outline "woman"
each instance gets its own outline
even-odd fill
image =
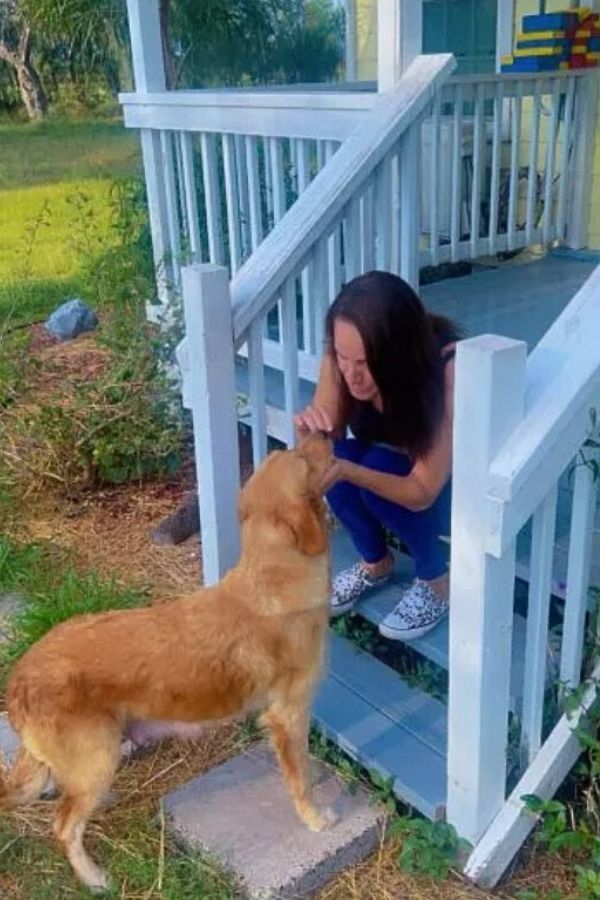
[[[450,320],[428,313],[411,287],[398,276],[375,270],[348,282],[331,306],[326,319],[327,344],[313,403],[293,418],[298,437],[319,429],[335,437],[335,461],[326,478],[325,488],[331,508],[349,532],[361,559],[334,578],[331,603],[332,615],[340,615],[352,609],[356,601],[391,578],[395,561],[386,544],[386,528],[408,547],[414,559],[416,578],[400,595],[396,608],[379,624],[380,632],[391,639],[410,640],[423,635],[441,621],[448,608],[448,571],[438,536],[449,532],[454,353],[459,331]]]

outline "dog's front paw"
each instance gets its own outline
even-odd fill
[[[334,826],[337,822],[339,818],[332,807],[327,807],[320,811],[316,809],[312,810],[310,814],[306,816],[305,820],[309,830],[316,832],[320,832],[328,829]]]

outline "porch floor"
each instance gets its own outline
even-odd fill
[[[420,292],[426,306],[433,311],[456,320],[468,336],[492,333],[526,341],[530,351],[589,276],[598,263],[549,254],[541,258],[523,263],[518,256],[513,263],[505,263],[496,268],[478,268],[472,275],[446,280],[422,287]]]

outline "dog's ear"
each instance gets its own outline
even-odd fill
[[[309,556],[316,556],[325,553],[327,546],[327,536],[322,513],[317,503],[307,500],[279,511],[279,517],[289,528],[293,534],[296,547],[303,554]]]

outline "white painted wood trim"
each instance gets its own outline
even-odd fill
[[[232,293],[236,342],[240,340],[249,323],[258,315],[291,273],[295,273],[319,238],[331,229],[348,201],[365,182],[378,164],[392,148],[402,133],[425,111],[437,86],[447,77],[454,64],[452,56],[444,54],[417,58],[395,90],[380,99],[378,106],[364,120],[361,126],[335,153],[335,164],[320,172],[286,214],[285,225],[272,231],[233,279]]]
[[[168,303],[173,282],[171,262],[168,257],[170,245],[169,236],[169,216],[163,172],[161,141],[161,133],[156,131],[142,130],[140,137],[151,235],[152,239],[153,257],[157,286],[158,299],[163,305]]]
[[[479,239],[481,216],[481,196],[482,184],[485,130],[484,113],[484,85],[478,84],[476,90],[474,113],[473,146],[473,167],[471,201],[470,246],[472,257],[476,259],[477,246]]]
[[[454,104],[452,142],[452,173],[451,196],[451,260],[454,262],[458,261],[458,245],[461,235],[462,205],[462,192],[461,187],[462,177],[462,133],[463,111],[463,91],[461,85],[457,85],[453,97]]]
[[[528,244],[531,244],[535,222],[538,167],[538,156],[541,102],[540,81],[535,83],[533,104],[530,127],[530,145],[526,211],[526,235]]]
[[[514,26],[515,10],[515,5],[514,0],[497,0],[496,48],[496,72],[500,73],[502,56],[509,55],[512,53],[515,30]]]
[[[579,81],[577,86],[574,131],[576,138],[574,161],[572,171],[571,188],[572,194],[567,227],[567,246],[577,250],[587,246],[590,213],[589,186],[595,149],[598,100],[598,82],[597,71],[591,69],[585,81]]]
[[[217,582],[236,561],[239,554],[239,530],[237,520],[237,496],[239,488],[239,459],[233,341],[229,289],[229,275],[227,269],[209,264],[194,264],[182,268],[182,284],[189,366],[187,373],[188,394],[192,402],[194,441],[199,494],[204,584],[208,586]]]
[[[127,0],[127,8],[132,62],[136,91],[143,94],[151,92],[165,91],[166,85],[165,71],[161,36],[158,0]]]
[[[263,347],[263,320],[259,319],[254,322],[249,330],[248,349],[248,360],[249,392],[251,407],[251,418],[253,461],[255,467],[259,466],[266,455],[267,451],[266,393],[265,393]]]
[[[401,141],[400,164],[400,274],[417,292],[419,285],[419,249],[421,214],[421,122],[417,121],[408,130]]]
[[[549,242],[554,235],[554,183],[558,128],[559,121],[558,119],[560,99],[560,81],[554,80],[551,98],[551,113],[548,134],[544,190],[543,234],[545,243]]]
[[[526,344],[490,335],[460,342],[457,349],[453,453],[452,539],[450,577],[449,702],[448,715],[448,787],[447,818],[460,835],[475,845],[504,804],[513,613],[512,607],[515,567],[514,544],[497,560],[485,553],[485,531],[482,527],[482,507],[487,488],[489,463],[521,419],[524,411],[526,366]]]
[[[181,275],[181,257],[180,228],[176,182],[175,177],[175,163],[174,156],[173,135],[161,131],[161,151],[165,193],[169,243],[168,248],[173,284],[176,291],[179,287]]]
[[[263,93],[257,96],[221,93],[216,99],[199,92],[188,96],[185,91],[172,92],[173,99],[151,94],[146,95],[146,102],[140,102],[140,95],[122,95],[125,126],[131,128],[159,128],[165,130],[239,134],[279,138],[312,139],[343,141],[353,131],[364,115],[375,106],[377,95],[364,93],[331,95],[314,94],[284,95]]]
[[[440,160],[441,120],[441,107],[442,91],[438,90],[434,96],[431,125],[432,136],[431,140],[430,169],[430,203],[429,218],[430,232],[429,236],[431,256],[431,264],[435,266],[439,264],[439,256],[438,209],[439,200],[438,191]]]
[[[298,351],[296,305],[296,283],[295,278],[289,276],[283,287],[281,303],[281,327],[283,362],[284,390],[284,404],[287,422],[288,421],[286,443],[289,448],[293,447],[295,443],[295,435],[293,423],[293,416],[299,409]]]
[[[210,134],[201,134],[201,147],[204,191],[210,263],[222,265],[225,261],[222,237],[222,221],[220,205],[218,170],[215,140],[215,136]]]
[[[595,269],[567,307],[558,317],[530,355],[528,363],[527,415],[491,462],[488,492],[493,509],[488,520],[488,550],[495,555],[501,553],[543,499],[548,485],[557,480],[590,432],[590,410],[597,407],[600,387],[600,347],[597,337],[600,332],[600,266]]]
[[[377,55],[378,91],[383,92],[391,89],[398,81],[406,69],[422,51],[422,0],[377,0]]]
[[[572,717],[563,715],[542,747],[532,764],[527,770],[486,832],[469,857],[464,869],[464,874],[483,888],[491,888],[495,886],[535,825],[537,818],[526,811],[521,798],[531,793],[543,800],[551,798],[581,754],[581,744],[572,731],[577,727],[584,712],[590,709],[596,697],[596,684],[600,678],[600,664],[597,664],[579,708]]]
[[[227,229],[229,244],[229,254],[231,273],[235,273],[240,267],[242,258],[240,225],[239,218],[239,199],[234,135],[224,134],[222,140],[223,163],[227,216]]]
[[[257,138],[248,135],[245,139],[246,167],[248,182],[250,229],[251,248],[253,252],[261,242],[263,235],[263,230],[261,200],[258,151]]]
[[[514,249],[519,181],[519,158],[521,147],[522,86],[519,82],[517,97],[511,101],[511,149],[509,195],[508,221],[507,234],[509,251]]]
[[[375,241],[376,263],[378,269],[387,271],[391,269],[392,245],[391,200],[392,187],[391,154],[387,154],[375,169],[374,176],[375,212],[375,226],[376,234]]]
[[[525,766],[529,765],[539,751],[541,743],[547,664],[549,615],[553,565],[558,487],[556,482],[533,516],[532,550],[530,567],[531,577],[529,591],[524,679],[521,724],[521,754]]]
[[[494,100],[494,108],[491,175],[490,194],[489,249],[489,254],[497,253],[498,212],[499,198],[499,177],[501,150],[501,141],[504,91],[502,82],[497,82]]]
[[[573,136],[573,117],[575,89],[577,82],[569,80],[566,87],[566,96],[562,126],[562,142],[559,169],[559,185],[555,232],[555,236],[561,241],[565,239],[566,227],[567,197],[570,185],[569,161]]]
[[[185,205],[187,229],[191,258],[192,262],[202,262],[202,252],[199,223],[199,218],[197,198],[195,183],[192,141],[192,135],[182,132],[174,138],[179,138],[182,164],[183,190],[183,197]]]
[[[561,650],[560,681],[565,688],[575,688],[580,684],[588,594],[590,583],[590,571],[592,538],[597,491],[597,486],[592,469],[578,457],[575,466],[573,499],[570,532],[563,629]],[[598,454],[587,448],[583,450],[588,460],[598,461]]]

